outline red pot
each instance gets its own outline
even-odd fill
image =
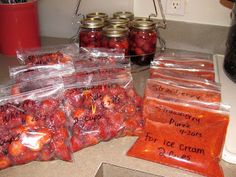
[[[40,45],[39,29],[38,16],[38,4],[37,0],[33,0],[25,3],[7,4],[0,4],[0,51],[2,54],[9,55],[15,55],[17,49],[32,48],[41,46]]]

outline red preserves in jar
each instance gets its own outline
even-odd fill
[[[157,36],[156,25],[152,20],[145,18],[139,18],[141,19],[137,19],[132,22],[132,28],[130,34],[130,49],[131,61],[136,64],[141,65],[148,65],[153,58],[156,50],[156,46]]]
[[[104,24],[103,20],[96,19],[92,19],[93,18],[89,19],[85,19],[81,21],[81,28],[79,34],[79,38],[80,46],[83,47],[101,47],[102,32],[102,28],[104,25]]]
[[[128,28],[123,27],[119,26],[108,26],[110,27],[105,27],[103,30],[102,47],[116,49],[124,49],[126,56],[128,53],[129,49],[128,32],[129,32]]]

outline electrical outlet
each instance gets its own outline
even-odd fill
[[[185,12],[185,0],[166,0],[166,14],[171,15],[179,15],[184,16]]]

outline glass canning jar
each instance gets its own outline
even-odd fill
[[[104,28],[103,29],[103,34],[102,43],[102,47],[107,48],[120,49],[124,49],[125,53],[125,55],[128,55],[129,48],[129,44],[128,37],[129,29],[125,27],[117,26],[108,26]]]
[[[109,16],[105,13],[101,12],[94,12],[86,14],[86,18],[101,19],[104,23],[104,25],[107,25],[108,17]]]
[[[116,26],[129,27],[129,19],[125,18],[115,17],[108,19],[108,22],[109,26]]]
[[[113,15],[113,17],[117,18],[115,17],[123,18],[131,20],[130,21],[134,19],[134,14],[132,12],[120,11],[119,12],[115,12]]]
[[[104,23],[102,20],[90,18],[86,18],[88,19],[84,19],[81,21],[81,25],[79,33],[79,42],[81,47],[101,47],[102,33],[102,28],[104,27]]]
[[[155,54],[156,49],[157,37],[156,23],[148,18],[139,18],[132,21],[130,35],[129,39],[130,43],[130,50],[129,54],[131,55],[131,61],[136,64],[141,65],[148,65],[153,58]]]
[[[86,14],[86,18],[94,18],[107,19],[108,17],[109,16],[105,13],[101,12],[94,12]]]

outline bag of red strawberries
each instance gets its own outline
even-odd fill
[[[97,80],[92,79],[91,82],[86,83],[80,82],[80,79],[75,82],[69,84],[65,82],[66,91],[65,92],[65,107],[70,118],[70,122],[72,133],[71,144],[74,152],[86,147],[99,143],[101,141],[105,141],[122,136],[131,135],[139,135],[142,131],[144,122],[142,116],[142,99],[138,96],[134,90],[132,82],[132,75],[118,75],[112,79],[105,79],[101,72],[99,77],[97,77]]]
[[[76,79],[85,84],[90,84],[88,83],[100,80],[99,81],[117,78],[120,77],[122,78],[131,76],[131,67],[130,62],[126,57],[125,59],[124,51],[120,49],[116,49],[94,48],[81,48],[81,51],[79,56],[74,60],[75,70]]]
[[[9,68],[9,75],[11,79],[15,80],[16,83],[20,82],[29,81],[45,78],[60,77],[65,77],[69,76],[75,72],[75,69],[73,64],[71,63],[66,63],[64,64],[43,65],[36,65],[32,66],[24,65],[12,67]]]
[[[24,82],[18,83],[21,93],[12,94],[11,91],[12,86],[7,87],[4,92],[1,92],[0,101],[0,156],[0,170],[11,166],[28,163],[32,161],[45,161],[57,159],[68,161],[72,161],[71,154],[70,137],[68,131],[68,120],[66,116],[64,108],[62,104],[64,90],[64,86],[61,78],[54,78],[45,82],[45,80],[37,80],[33,87],[30,86],[33,81],[29,82],[30,83]],[[7,88],[9,88],[9,92],[7,94]]]
[[[130,63],[129,59],[125,57],[124,50],[120,49],[116,49],[96,48],[86,48],[82,47],[81,49],[80,47],[80,54],[76,57],[74,62],[77,69],[89,68],[97,68],[106,67],[107,65],[112,66],[116,68],[122,66],[122,67],[127,66],[125,67],[130,67]]]
[[[73,63],[73,57],[79,55],[80,51],[78,44],[74,43],[70,44],[66,44],[62,45],[49,46],[40,48],[35,48],[20,50],[17,51],[17,58],[21,64],[28,65],[47,65],[65,63]]]

